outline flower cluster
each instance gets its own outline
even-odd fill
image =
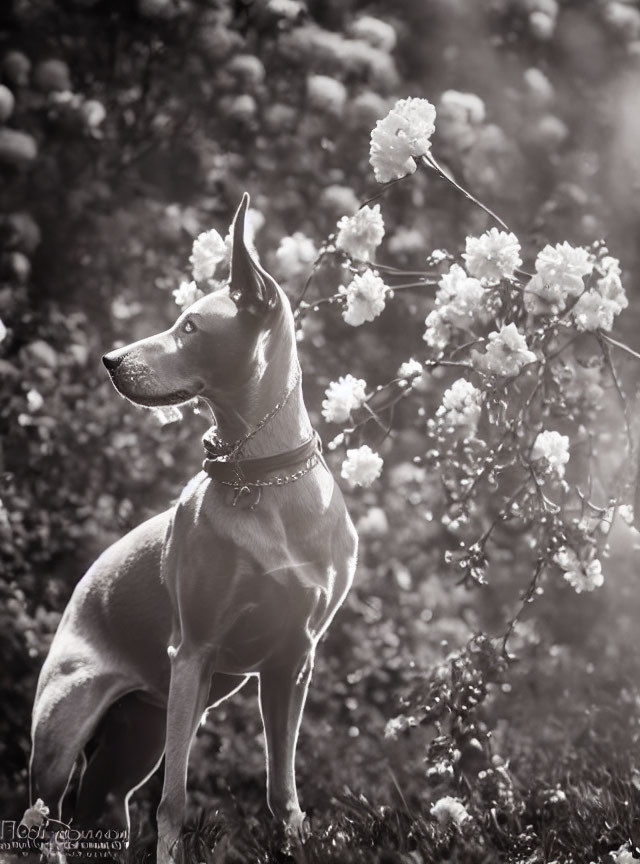
[[[373,321],[384,309],[386,296],[389,290],[379,275],[369,269],[362,274],[356,275],[348,286],[339,286],[339,293],[346,298],[346,307],[342,314],[344,321],[351,326],[358,326],[367,321]]]
[[[572,310],[573,317],[578,331],[593,331],[599,329],[609,331],[613,328],[614,318],[628,306],[628,300],[620,278],[620,270],[619,263],[615,258],[605,257],[601,263],[599,268],[603,274],[596,282],[596,286],[590,289],[581,295]]]
[[[307,270],[317,257],[318,251],[313,240],[301,232],[296,232],[292,235],[282,238],[276,252],[276,258],[280,273],[284,279],[294,279]]]
[[[374,206],[365,206],[361,208],[352,216],[344,216],[338,221],[337,228],[336,247],[352,257],[364,261],[369,261],[382,241],[385,231],[379,203]]]
[[[216,229],[212,229],[200,234],[193,243],[192,252],[189,260],[192,266],[193,277],[196,282],[212,278],[219,264],[228,258],[229,252],[223,239]]]
[[[478,279],[470,277],[460,265],[453,264],[448,273],[441,277],[436,295],[435,307],[425,320],[426,330],[423,338],[431,347],[442,350],[449,344],[452,328],[470,329],[473,324],[487,320],[488,311],[485,304],[487,293],[483,285]]]
[[[584,278],[593,272],[593,259],[588,250],[582,247],[574,247],[567,242],[555,246],[547,245],[538,254],[535,264],[536,273],[525,288],[524,300],[525,306],[530,313],[537,314],[548,312],[556,314],[564,309],[569,298],[578,296],[585,290]]]
[[[436,112],[435,108],[428,100],[420,98],[406,98],[398,101],[386,117],[378,121],[371,135],[370,152],[370,161],[377,181],[383,183],[398,179],[415,172],[417,167],[416,158],[427,154],[431,146],[431,137],[434,133]]]
[[[340,423],[345,422],[349,419],[351,412],[361,407],[366,399],[366,382],[362,379],[357,379],[350,374],[342,376],[336,381],[330,383],[325,393],[325,399],[322,403],[322,414],[326,422]]]
[[[516,269],[521,266],[520,245],[515,235],[493,228],[478,237],[467,237],[463,257],[470,275],[489,283],[497,282],[503,279],[509,279],[513,277]]]
[[[172,292],[176,304],[183,310],[187,308],[200,298],[204,296],[204,292],[199,289],[194,281],[182,281],[177,289]]]
[[[469,431],[475,431],[481,414],[483,397],[482,392],[466,379],[462,378],[455,381],[444,393],[442,403],[435,414],[446,426],[461,427]]]
[[[363,445],[357,448],[347,450],[346,459],[342,462],[341,476],[353,490],[356,486],[368,487],[380,476],[383,465],[383,459],[367,445]]]
[[[484,356],[477,352],[473,353],[474,367],[480,371],[507,377],[512,377],[518,374],[527,365],[537,360],[536,354],[529,349],[525,338],[513,322],[502,327],[500,331],[495,331],[489,334],[487,347]]]
[[[554,555],[554,560],[563,572],[564,579],[575,589],[576,593],[590,592],[604,584],[601,562],[593,555],[589,554],[586,561],[582,560],[572,548],[563,547]]]
[[[449,796],[444,796],[432,805],[430,812],[440,823],[445,824],[454,823],[458,825],[471,818],[470,815],[462,803],[456,798]]]
[[[531,453],[531,460],[535,462],[542,461],[545,473],[563,478],[566,465],[570,457],[569,446],[570,442],[568,437],[556,431],[544,430],[538,434],[534,442]]]

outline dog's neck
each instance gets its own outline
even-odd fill
[[[312,436],[312,426],[304,403],[299,365],[293,334],[282,333],[271,341],[277,347],[271,357],[268,352],[262,364],[262,374],[252,375],[247,383],[226,398],[217,399],[215,405],[205,398],[212,410],[219,440],[230,444],[246,438],[240,449],[239,456],[243,458],[253,458],[269,456],[296,448]]]

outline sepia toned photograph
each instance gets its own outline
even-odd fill
[[[634,864],[640,854],[640,0],[2,0],[0,7],[0,864]]]

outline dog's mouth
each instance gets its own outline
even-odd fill
[[[131,381],[123,381],[117,370],[109,373],[113,384],[118,393],[126,399],[136,405],[150,408],[177,405],[185,403],[196,397],[201,392],[202,386],[192,389],[180,388],[162,393],[140,390],[131,385]]]

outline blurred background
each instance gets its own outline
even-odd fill
[[[252,195],[256,248],[293,299],[299,295],[309,270],[293,273],[275,253],[282,238],[302,230],[319,247],[340,219],[378,189],[368,162],[370,131],[398,98],[421,95],[439,108],[433,148],[438,160],[515,230],[530,261],[545,242],[590,243],[603,237],[622,264],[630,306],[617,324],[617,336],[640,350],[637,280],[640,255],[640,2],[619,0],[306,0],[3,0],[0,10],[0,664],[0,816],[19,819],[26,802],[30,712],[39,668],[73,586],[100,551],[144,518],[166,507],[200,465],[205,418],[187,409],[181,422],[167,424],[118,398],[99,363],[104,351],[169,327],[179,311],[171,295],[185,275],[193,237],[214,226],[224,235],[244,189]],[[444,380],[436,375],[420,384],[420,410],[399,410],[384,445],[385,473],[372,488],[347,495],[362,540],[357,584],[321,647],[299,742],[298,771],[302,800],[324,845],[312,861],[603,861],[624,843],[640,843],[638,596],[633,536],[622,533],[605,568],[605,587],[579,596],[561,579],[551,581],[512,635],[510,664],[476,634],[502,635],[530,576],[507,532],[483,588],[462,586],[443,560],[451,538],[440,519],[440,481],[419,464],[425,451],[424,420],[438,406]],[[227,838],[226,860],[273,860],[264,806],[264,756],[255,690],[250,687],[210,716],[198,738],[191,759],[190,814],[204,813]],[[304,316],[299,340],[307,404],[325,443],[337,433],[319,415],[327,383],[348,371],[374,386],[390,379],[401,363],[418,354],[433,295],[404,292],[373,324],[353,330],[330,305]],[[386,231],[380,261],[421,271],[432,249],[457,250],[467,234],[486,230],[488,217],[435,177],[420,173],[388,191],[382,202]],[[428,816],[432,803],[446,795],[464,797],[475,827],[439,824]],[[145,834],[160,793],[157,776],[135,797],[135,830]],[[341,273],[330,261],[309,286],[309,303],[335,292]]]

